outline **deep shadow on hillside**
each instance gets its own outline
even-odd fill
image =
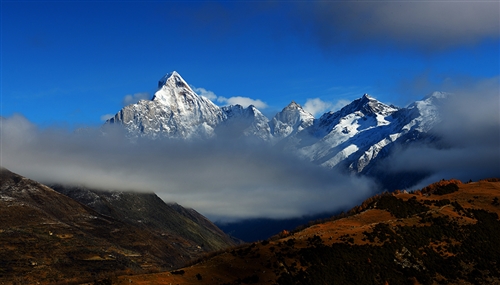
[[[246,242],[254,242],[267,239],[275,235],[284,230],[289,231],[293,230],[299,226],[308,224],[311,221],[313,221],[330,218],[334,213],[324,213],[315,215],[300,217],[301,218],[278,219],[261,218],[251,219],[228,223],[216,223],[217,226],[226,233]]]
[[[190,266],[177,271],[137,276],[123,276],[109,281],[120,284],[170,284],[388,284],[500,284],[500,244],[498,240],[500,233],[500,183],[498,179],[463,184],[459,181],[441,181],[412,193],[398,192],[374,196],[345,214],[291,233],[285,232],[271,239],[233,248],[208,256]]]
[[[112,276],[171,270],[185,265],[189,260],[201,256],[208,251],[225,248],[235,244],[212,224],[208,224],[202,216],[176,205],[168,206],[153,194],[140,195],[121,193],[119,199],[102,200],[109,211],[104,214],[82,204],[44,185],[11,172],[4,168],[0,168],[0,284],[78,284],[106,280]],[[118,193],[102,193],[103,197]]]

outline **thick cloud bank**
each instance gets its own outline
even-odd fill
[[[492,177],[500,177],[500,78],[496,77],[478,82],[466,82],[460,86],[452,87],[453,92],[440,110],[442,121],[432,130],[431,134],[438,138],[437,146],[423,145],[418,145],[393,153],[383,166],[385,171],[394,172],[404,171],[432,173],[429,177],[413,188],[419,188],[433,182],[443,179],[455,178],[464,181],[482,179]]]
[[[376,44],[418,48],[423,50],[434,51],[465,45],[475,45],[486,39],[498,40],[500,30],[499,15],[500,3],[496,1],[378,1],[320,1],[312,3],[299,3],[296,14],[297,28],[307,33],[325,48],[346,44],[350,47],[363,44]]]
[[[98,189],[144,191],[154,191],[165,200],[179,203],[184,206],[191,207],[215,220],[230,220],[261,217],[286,218],[337,210],[353,206],[378,191],[369,178],[343,175],[300,159],[293,154],[284,152],[265,144],[236,139],[216,139],[190,142],[180,141],[139,139],[131,143],[117,127],[107,126],[100,129],[80,129],[76,133],[58,129],[40,129],[20,115],[0,119],[0,164],[14,172],[42,182],[53,183],[79,184]],[[433,145],[415,145],[393,152],[380,167],[389,175],[403,172],[428,173],[432,174],[413,189],[443,179],[455,178],[465,181],[500,176],[500,83],[498,77],[448,88],[451,94],[440,110],[442,121],[432,130],[431,135],[438,138]]]
[[[226,220],[262,217],[285,218],[330,211],[351,206],[370,196],[376,190],[368,179],[341,175],[299,159],[290,154],[285,154],[268,146],[237,140],[216,140],[191,142],[163,140],[138,140],[130,143],[119,130],[111,127],[104,130],[107,134],[102,136],[102,130],[90,129],[71,133],[56,129],[41,130],[19,115],[3,119],[1,124],[2,154],[1,162],[3,166],[24,176],[47,183],[82,184],[92,188],[141,191],[154,191],[166,201],[174,201],[184,206],[191,207],[213,219]]]

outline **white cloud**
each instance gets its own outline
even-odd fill
[[[218,96],[213,92],[204,88],[197,88],[193,86],[191,86],[194,92],[195,92],[199,95],[204,97],[212,101],[214,101],[216,100]]]
[[[310,113],[314,116],[321,114],[328,110],[332,107],[332,103],[323,101],[319,98],[308,98],[306,102],[303,107],[305,111],[309,112]]]
[[[344,107],[350,103],[351,103],[351,101],[344,99],[339,99],[331,108],[332,111],[335,111],[339,110]]]
[[[0,126],[2,149],[1,165],[12,171],[41,182],[81,185],[97,189],[139,191],[153,191],[168,202],[176,202],[184,206],[193,208],[212,219],[228,220],[263,217],[274,218],[287,218],[343,209],[353,206],[373,194],[375,189],[369,179],[341,174],[300,159],[295,155],[272,147],[266,144],[250,144],[245,141],[218,139],[186,142],[180,141],[139,139],[133,143],[125,139],[117,126],[109,125],[104,127],[107,135],[103,136],[100,128],[89,128],[75,133],[56,128],[39,129],[20,115],[2,119]]]
[[[310,113],[314,116],[321,115],[326,112],[331,111],[336,111],[340,109],[350,103],[351,101],[343,99],[339,100],[335,103],[324,101],[319,98],[308,98],[306,102],[303,107],[306,111]]]
[[[246,108],[247,107],[251,105],[255,105],[254,106],[259,109],[264,109],[268,107],[266,103],[258,99],[250,99],[252,98],[238,96],[227,98],[221,96],[217,98],[217,102],[230,105],[234,105],[238,104]]]
[[[464,181],[481,179],[500,176],[500,125],[499,98],[500,78],[496,77],[475,82],[469,81],[465,85],[451,87],[452,92],[446,103],[439,107],[441,121],[432,131],[432,136],[440,139],[438,148],[431,145],[411,145],[395,152],[379,167],[386,173],[395,172],[430,173],[429,177],[420,183],[417,188],[438,180],[454,178]]]
[[[239,104],[245,108],[252,105],[259,109],[264,109],[268,107],[266,103],[258,99],[253,99],[246,97],[237,96],[228,98],[222,96],[218,96],[212,91],[208,90],[204,88],[191,86],[192,90],[196,92],[197,94],[206,98],[210,100],[215,103],[215,102],[220,103],[226,105],[234,105]]]
[[[113,117],[114,117],[114,114],[104,114],[106,115],[102,115],[100,118],[100,120],[104,122]]]
[[[132,95],[129,95],[131,94],[125,96],[122,101],[123,106],[128,106],[126,105],[134,104],[141,100],[146,100],[150,99],[150,94],[146,92],[142,92],[140,93],[136,93]]]

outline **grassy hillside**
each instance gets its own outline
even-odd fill
[[[345,214],[291,233],[285,232],[270,240],[244,245],[209,255],[190,266],[176,271],[145,275],[123,276],[109,281],[115,284],[216,284],[500,284],[500,244],[498,240],[500,233],[500,183],[498,179],[464,184],[455,180],[438,182],[413,193],[399,192],[374,196]]]
[[[202,255],[205,251],[226,247],[235,244],[202,216],[194,212],[184,209],[187,213],[181,215],[177,212],[183,209],[179,206],[169,207],[154,195],[137,195],[122,193],[121,197],[108,204],[110,210],[107,215],[98,212],[37,182],[0,168],[0,284],[79,284],[86,282],[104,281],[114,276],[171,270],[184,265],[191,259]]]
[[[53,185],[53,189],[91,208],[99,213],[138,227],[145,231],[151,232],[165,237],[170,236],[174,236],[185,240],[184,244],[189,244],[182,254],[190,257],[199,255],[199,252],[213,251],[237,244],[232,239],[218,228],[205,217],[194,210],[190,209],[186,209],[177,204],[167,204],[154,193],[140,193],[94,190],[81,187],[71,187],[59,185]]]

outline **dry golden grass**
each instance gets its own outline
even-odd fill
[[[303,248],[308,246],[308,240],[318,235],[326,246],[335,243],[346,243],[362,245],[370,242],[364,238],[363,232],[370,232],[376,224],[385,223],[390,227],[399,226],[424,226],[420,221],[419,217],[396,218],[389,211],[374,208],[366,209],[357,214],[340,219],[314,225],[276,240],[244,246],[234,249],[229,249],[216,256],[187,268],[183,268],[184,274],[173,274],[172,272],[118,277],[113,284],[237,284],[250,276],[258,276],[258,284],[275,284],[278,277],[273,271],[272,263],[280,266],[278,256],[281,248],[286,247],[287,242],[293,242],[293,248]],[[429,207],[427,214],[437,217],[442,216],[455,221],[460,225],[473,224],[476,220],[457,213],[450,204],[439,206],[430,203],[437,201],[447,199],[453,202],[457,202],[465,208],[480,209],[500,214],[500,206],[493,203],[495,197],[500,198],[500,181],[493,182],[483,181],[472,183],[458,183],[459,191],[443,195],[435,195],[431,193],[440,185],[446,185],[450,181],[441,181],[426,187],[423,191],[411,194],[401,192],[393,195],[406,201],[415,197],[417,202],[424,203],[428,201],[425,205]],[[445,242],[436,242],[430,245],[434,250],[444,256],[451,256],[454,254],[444,250]],[[283,258],[286,264],[291,264],[297,257],[292,257]],[[458,244],[457,240],[449,240],[450,244]],[[419,284],[415,278],[414,284]],[[438,275],[436,280],[442,278]],[[244,253],[238,255],[238,251]]]

